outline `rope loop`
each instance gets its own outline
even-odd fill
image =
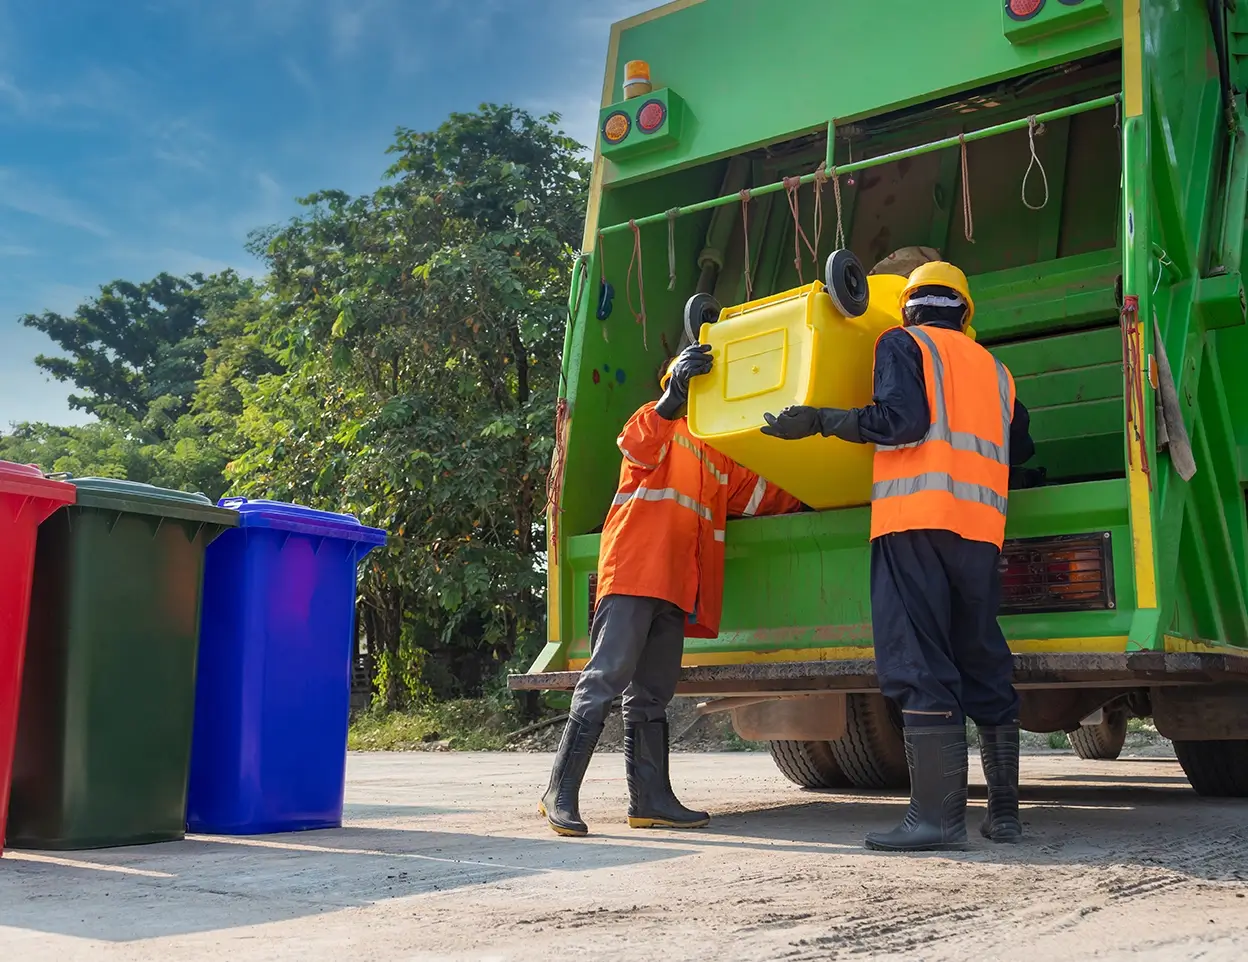
[[[819,261],[818,255],[823,224],[822,191],[828,180],[826,169],[822,164],[815,170],[813,183],[814,189],[813,219],[814,247],[813,253],[817,272]]]
[[[831,178],[833,186],[837,220],[835,237],[834,242],[836,249],[844,249],[846,245],[846,238],[844,229],[843,206],[841,188],[838,169],[834,165],[831,169]]]
[[[642,256],[640,230],[634,219],[630,219],[628,223],[634,238],[633,252],[630,260],[626,284],[626,295],[630,309],[633,314],[634,320],[642,326],[643,338],[643,347],[648,350],[647,320],[645,311],[644,292],[644,281],[642,267]],[[634,266],[636,266],[637,282],[638,306],[634,306],[632,294],[632,278]]]
[[[802,265],[801,244],[804,243],[817,264],[817,255],[816,248],[812,245],[803,228],[800,221],[800,189],[802,185],[802,178],[797,176],[783,178],[783,183],[794,223],[794,244],[795,258],[794,262],[800,286],[804,284]]]
[[[1031,115],[1028,119],[1028,132],[1030,155],[1030,161],[1022,183],[1021,194],[1022,203],[1031,211],[1040,211],[1046,207],[1050,198],[1049,185],[1044,167],[1038,156],[1035,145],[1035,136],[1044,132],[1044,125],[1037,122],[1037,115]],[[1027,197],[1027,186],[1033,168],[1038,168],[1043,181],[1044,193],[1044,199],[1038,206],[1031,204]]]
[[[963,205],[964,237],[970,243],[974,243],[974,230],[969,171],[968,151],[964,133],[959,133],[959,139],[961,158],[961,170]]]
[[[746,301],[752,301],[753,283],[751,273],[751,259],[749,229],[749,203],[751,199],[750,189],[742,189],[739,193],[742,211],[742,219],[744,242],[744,279],[746,287]]]

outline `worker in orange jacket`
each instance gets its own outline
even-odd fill
[[[687,809],[675,798],[669,779],[669,734],[666,711],[679,679],[685,635],[715,636],[718,632],[722,596],[726,517],[787,513],[801,510],[801,503],[691,435],[683,414],[690,378],[711,370],[710,346],[692,344],[671,363],[661,381],[663,397],[642,407],[631,417],[616,440],[623,457],[618,488],[601,534],[597,587],[598,597],[591,628],[591,657],[577,681],[569,715],[541,808],[552,829],[559,835],[584,836],[588,830],[579,813],[579,789],[613,700],[623,692],[626,774],[629,790],[628,824],[632,827],[698,828],[710,822],[708,813]]]
[[[903,716],[912,798],[904,822],[893,831],[867,835],[868,848],[903,851],[963,848],[966,842],[967,754],[965,716],[977,722],[990,801],[981,832],[993,841],[1014,842],[1021,837],[1018,800],[1018,697],[1012,685],[1012,656],[996,619],[1000,596],[999,555],[1003,544],[1011,466],[1027,461],[1034,451],[1026,408],[1016,399],[1014,381],[1007,368],[966,333],[975,311],[965,274],[950,263],[924,263],[911,274],[900,298],[905,326],[884,332],[876,342],[873,403],[848,410],[796,406],[767,417],[764,433],[790,440],[818,434],[875,445],[871,518],[871,602],[876,665],[881,692],[898,704]]]

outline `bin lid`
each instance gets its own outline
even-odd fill
[[[77,503],[78,507],[99,508],[231,526],[238,525],[237,513],[217,507],[206,495],[168,489],[145,483],[118,479],[88,477],[71,479],[70,483],[77,488]]]
[[[293,504],[269,500],[234,497],[222,499],[218,505],[238,512],[241,528],[263,528],[336,538],[379,546],[387,543],[386,531],[365,526],[352,515],[324,511]]]
[[[0,461],[0,494],[14,494],[22,496],[40,498],[65,504],[73,504],[77,495],[74,486],[64,481],[49,479],[37,466],[6,461]]]

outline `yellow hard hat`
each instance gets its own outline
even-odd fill
[[[940,286],[950,288],[956,292],[966,301],[967,313],[963,323],[964,329],[969,327],[975,311],[974,302],[970,294],[968,281],[963,271],[950,263],[942,261],[933,261],[919,266],[910,275],[905,287],[900,294],[899,305],[903,310],[916,289],[927,286]]]

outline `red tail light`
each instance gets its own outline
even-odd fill
[[[1000,561],[1001,583],[1001,614],[1113,609],[1115,605],[1110,534],[1105,533],[1007,541],[1003,548]]]

